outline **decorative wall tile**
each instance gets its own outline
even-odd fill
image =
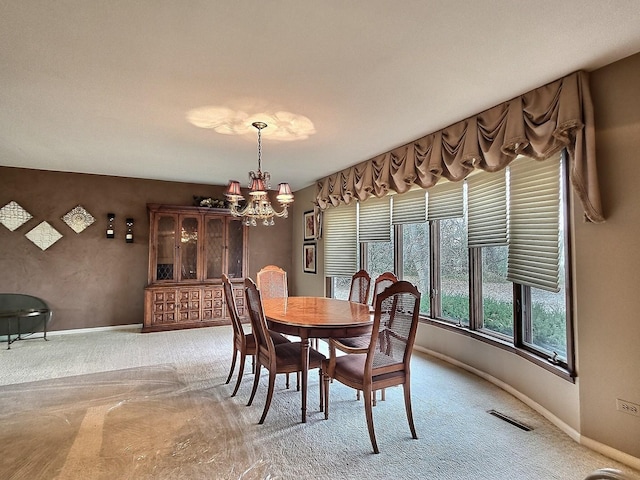
[[[23,208],[15,201],[11,201],[0,209],[0,222],[11,231],[15,230],[32,218],[32,215]]]
[[[44,221],[24,235],[36,245],[44,251],[60,239],[63,236],[58,231],[45,221]]]
[[[79,205],[73,209],[63,216],[62,219],[65,223],[77,233],[81,232],[93,223],[95,222],[95,218],[81,206]]]

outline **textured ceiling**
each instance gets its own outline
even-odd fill
[[[230,136],[195,126],[187,120],[188,111],[205,106],[220,106],[245,112],[249,117],[260,112],[290,112],[309,118],[316,132],[301,140],[282,141],[263,135],[263,167],[270,172],[274,183],[289,181],[295,190],[309,185],[319,178],[399,146],[578,69],[592,70],[640,51],[640,3],[636,0],[539,0],[532,2],[505,0],[392,1],[292,0],[259,1],[127,0],[0,0],[0,165],[223,185],[231,178],[245,182],[247,172],[257,168],[256,132]]]

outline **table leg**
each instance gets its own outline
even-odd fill
[[[306,423],[307,399],[308,368],[309,364],[309,338],[305,335],[301,337],[301,351],[302,373],[302,423]]]

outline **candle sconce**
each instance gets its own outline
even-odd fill
[[[110,238],[111,239],[115,237],[114,229],[113,225],[115,218],[115,214],[113,213],[109,213],[107,214],[108,222],[108,226],[106,232],[106,238]]]
[[[126,218],[126,222],[127,228],[125,236],[126,242],[127,243],[133,243],[134,241],[134,236],[132,228],[133,230],[134,219],[132,218]]]

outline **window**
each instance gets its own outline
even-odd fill
[[[481,280],[481,297],[482,303],[481,318],[478,327],[488,333],[503,335],[507,338],[512,339],[514,334],[513,309],[513,284],[507,280],[507,264],[508,250],[507,246],[482,247]]]
[[[439,318],[451,320],[460,325],[469,325],[469,267],[465,227],[463,217],[438,220],[436,224],[439,229],[439,241],[437,246],[439,259],[439,286],[433,290],[440,298],[440,313],[433,313]]]
[[[505,170],[493,173],[476,171],[463,182],[442,182],[426,191],[422,190],[391,196],[391,236],[371,237],[373,231],[389,232],[389,220],[384,197],[367,206],[368,200],[360,205],[360,216],[365,212],[364,219],[350,227],[357,231],[350,238],[363,234],[359,241],[361,265],[374,277],[385,271],[394,271],[398,277],[414,283],[422,293],[421,315],[425,320],[469,334],[483,341],[509,346],[518,353],[566,378],[574,376],[570,291],[571,287],[567,257],[568,218],[567,177],[564,154],[542,161],[519,157]]]
[[[385,272],[394,272],[394,253],[395,249],[393,240],[386,242],[372,242],[364,244],[364,252],[363,252],[365,260],[363,263],[364,267],[370,275],[372,283],[381,274]]]
[[[430,242],[429,225],[423,219],[423,223],[415,223],[398,225],[401,232],[399,236],[401,240],[402,249],[399,253],[400,257],[399,270],[396,274],[400,278],[408,281],[416,285],[419,291],[422,292],[420,310],[421,315],[426,316],[430,314]]]

